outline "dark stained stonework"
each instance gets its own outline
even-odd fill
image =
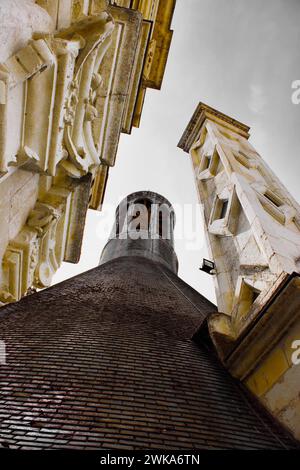
[[[121,201],[116,210],[115,224],[111,235],[101,254],[100,264],[103,264],[115,258],[126,256],[139,256],[146,258],[164,265],[177,274],[178,270],[178,261],[177,256],[174,250],[174,237],[175,215],[174,209],[168,200],[159,194],[149,191],[139,191],[129,195]],[[142,226],[146,223],[146,227],[142,227],[137,231],[135,227],[132,230],[130,223],[133,215],[140,212],[140,204],[147,214],[146,219],[141,215]],[[158,221],[158,210],[160,209],[165,228],[160,233]]]
[[[216,357],[204,329],[195,342],[191,338],[215,307],[181,280],[163,265],[141,257],[122,257],[53,287],[23,299],[0,310],[0,339],[7,342],[7,366],[0,365],[0,445],[13,448],[142,449],[158,448],[163,449],[269,449],[292,448],[296,445],[293,440],[249,400],[242,388],[230,377]]]

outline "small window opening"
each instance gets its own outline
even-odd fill
[[[278,207],[282,206],[282,202],[278,196],[270,191],[266,191],[264,194],[265,197],[272,203],[277,207]]]
[[[222,200],[221,203],[220,214],[219,218],[221,219],[225,218],[227,213],[228,207],[229,202],[227,198],[226,200]]]
[[[210,166],[211,160],[211,156],[205,156],[204,158],[202,171],[203,171],[209,168]]]
[[[163,233],[163,223],[162,214],[163,213],[159,212],[159,236],[162,237]]]
[[[256,300],[260,294],[260,291],[256,289],[252,286],[243,281],[242,284],[240,292],[238,304],[238,308],[239,316],[243,317],[247,315],[251,308],[253,304]]]

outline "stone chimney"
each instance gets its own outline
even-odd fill
[[[174,250],[174,237],[175,213],[173,207],[167,199],[156,193],[148,191],[142,191],[129,194],[119,205],[116,211],[116,220],[110,238],[101,255],[100,264],[103,264],[115,258],[127,256],[137,256],[147,258],[164,265],[177,274],[178,268],[178,262],[176,254]]]

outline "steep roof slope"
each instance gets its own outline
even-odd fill
[[[0,339],[6,342],[8,364],[0,366],[0,441],[3,447],[22,448],[78,448],[82,449],[105,448],[136,449],[140,448],[181,449],[185,448],[210,449],[273,449],[294,447],[294,442],[261,412],[254,409],[235,382],[221,365],[205,339],[199,339],[197,344],[191,338],[208,315],[215,307],[166,268],[147,259],[131,257],[124,257],[109,262],[97,268],[1,309],[0,322]]]

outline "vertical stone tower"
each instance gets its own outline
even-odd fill
[[[199,197],[202,205],[206,237],[212,260],[215,264],[214,277],[219,312],[209,320],[209,329],[220,356],[233,375],[243,380],[273,413],[300,438],[300,403],[299,398],[300,368],[297,364],[297,342],[300,338],[300,208],[298,204],[249,142],[249,127],[200,102],[179,143],[179,147],[191,155]]]
[[[116,221],[110,238],[102,253],[100,265],[112,259],[124,256],[140,256],[162,264],[177,274],[178,268],[178,262],[176,254],[174,250],[174,237],[175,213],[170,203],[163,197],[155,193],[148,191],[142,191],[131,194],[121,202],[116,211]]]
[[[3,308],[0,315],[1,340],[5,342],[7,354],[6,364],[0,365],[0,446],[13,448],[146,449],[273,449],[297,447],[293,439],[264,412],[242,386],[229,375],[215,354],[213,346],[207,334],[206,317],[216,311],[215,306],[190,287],[177,276],[177,259],[173,247],[174,212],[169,202],[163,197],[151,192],[139,192],[131,195],[119,205],[114,232],[103,252],[101,266]]]

